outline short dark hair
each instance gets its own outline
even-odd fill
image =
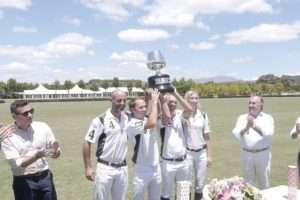
[[[19,107],[23,107],[29,104],[30,103],[26,100],[22,100],[24,99],[20,100],[15,100],[15,101],[11,103],[10,108],[10,112],[13,114],[18,114],[17,111],[17,110]]]

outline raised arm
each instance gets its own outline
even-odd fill
[[[178,93],[176,89],[174,91],[174,95],[183,108],[183,109],[186,113],[190,113],[193,112],[192,106]]]
[[[144,129],[150,129],[155,127],[157,122],[158,114],[158,108],[157,103],[158,105],[159,94],[158,90],[152,90],[151,95],[150,101],[148,102],[149,116],[147,121],[144,127]]]
[[[169,100],[169,95],[171,94],[166,93],[165,94],[161,94],[160,97],[162,115],[162,119],[161,120],[163,125],[166,125],[170,123],[171,119],[172,118],[171,113],[168,106]]]

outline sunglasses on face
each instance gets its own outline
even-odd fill
[[[32,114],[34,113],[34,109],[33,108],[28,111],[21,113],[16,113],[17,115],[21,115],[26,117],[29,116],[29,113]]]

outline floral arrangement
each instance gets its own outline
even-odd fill
[[[235,177],[220,180],[216,179],[211,180],[209,184],[205,186],[203,193],[204,195],[204,199],[207,200],[263,200],[263,198],[259,190],[255,187],[245,182],[243,178],[235,176]]]

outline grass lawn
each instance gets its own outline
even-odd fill
[[[90,122],[96,116],[104,111],[110,104],[110,102],[63,102],[61,103],[34,103],[32,104],[35,109],[35,120],[47,122],[54,132],[62,147],[62,156],[57,160],[50,160],[50,166],[54,174],[57,191],[60,200],[87,200],[91,198],[92,183],[86,180],[84,176],[81,148],[84,137]],[[207,112],[210,119],[212,132],[211,136],[213,163],[209,171],[209,178],[221,178],[230,177],[234,175],[241,175],[240,164],[240,150],[239,143],[232,135],[231,131],[239,114],[247,112],[247,98],[236,98],[232,99],[201,99],[202,108]],[[300,112],[300,97],[282,97],[280,98],[265,98],[265,111],[273,116],[275,120],[275,134],[273,138],[272,159],[272,173],[271,177],[273,186],[287,184],[287,166],[290,164],[295,164],[299,144],[297,140],[290,139],[289,132]],[[13,195],[11,187],[12,179],[9,167],[1,152],[0,157],[0,200],[9,200],[13,199]],[[9,103],[0,104],[0,121],[7,123],[12,121],[9,112]],[[130,199],[131,192],[129,188],[128,199]]]

